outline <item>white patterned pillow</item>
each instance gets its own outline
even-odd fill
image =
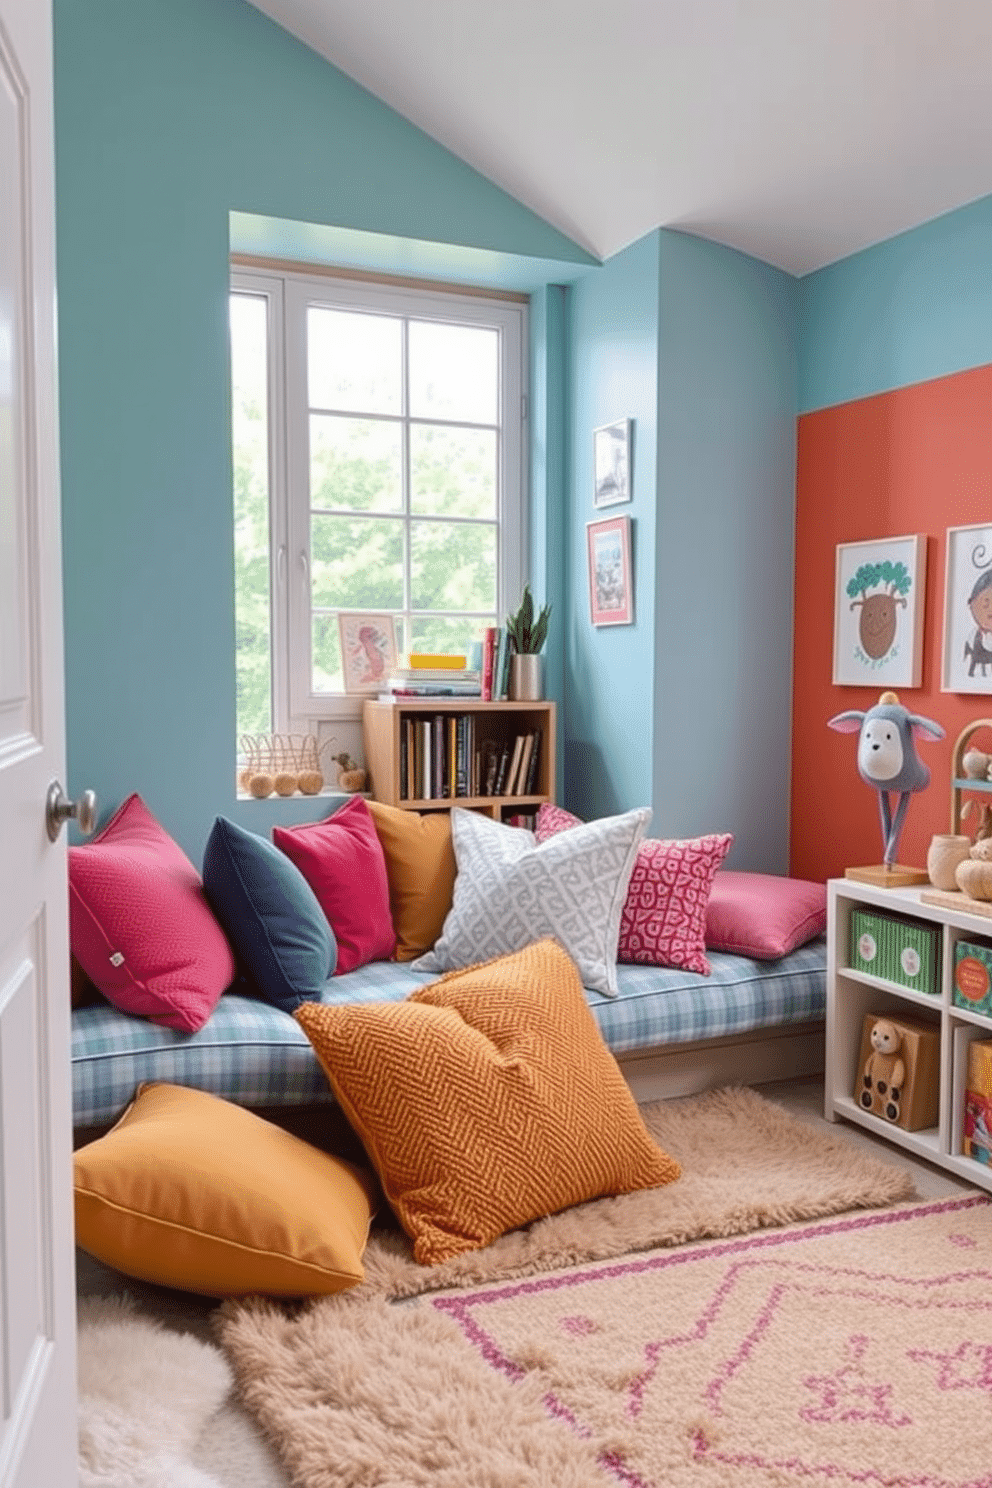
[[[548,936],[556,940],[577,965],[584,985],[609,996],[617,996],[616,956],[620,922],[638,847],[651,815],[649,807],[590,822],[538,844],[532,832],[508,826],[462,808],[451,809],[453,843],[457,869],[452,905],[433,950],[411,963],[412,969],[436,972],[453,970],[517,951]]]

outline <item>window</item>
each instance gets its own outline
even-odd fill
[[[284,730],[318,718],[357,716],[358,700],[343,693],[337,617],[343,610],[394,614],[398,650],[463,651],[517,601],[524,574],[525,308],[523,302],[365,281],[234,270],[230,297],[236,606],[237,732]]]

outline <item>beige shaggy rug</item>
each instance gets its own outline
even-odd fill
[[[374,1231],[365,1256],[366,1280],[361,1290],[395,1298],[453,1286],[463,1286],[530,1274],[662,1245],[677,1245],[707,1236],[727,1236],[864,1207],[877,1207],[914,1196],[913,1180],[905,1168],[860,1154],[840,1137],[805,1124],[750,1088],[731,1088],[641,1106],[641,1115],[658,1144],[682,1163],[682,1178],[666,1187],[590,1202],[550,1216],[504,1236],[482,1251],[466,1253],[436,1267],[419,1266],[413,1259],[411,1247],[400,1231]]]
[[[297,1488],[553,1488],[785,1488],[790,1485],[908,1488],[988,1488],[992,1386],[992,1201],[980,1195],[859,1214],[726,1240],[710,1240],[473,1289],[428,1295],[400,1306],[356,1290],[315,1304],[295,1315],[261,1301],[221,1311],[219,1331],[246,1402],[275,1444]]]
[[[730,1089],[641,1108],[660,1146],[682,1162],[683,1177],[662,1189],[582,1205],[503,1237],[487,1249],[432,1268],[417,1266],[404,1236],[375,1231],[366,1252],[366,1282],[346,1293],[295,1307],[256,1301],[225,1304],[214,1316],[216,1334],[234,1369],[239,1397],[272,1443],[297,1488],[344,1488],[361,1483],[383,1488],[575,1488],[618,1479],[603,1475],[610,1453],[630,1452],[624,1410],[614,1402],[602,1418],[586,1411],[591,1401],[629,1391],[668,1304],[652,1301],[661,1278],[679,1294],[687,1258],[703,1252],[696,1242],[719,1236],[715,1258],[745,1244],[778,1245],[790,1229],[727,1245],[727,1237],[904,1201],[914,1192],[907,1170],[860,1154],[840,1137],[809,1126],[749,1089]],[[477,1298],[519,1298],[519,1320],[491,1336],[476,1321]],[[604,1298],[602,1317],[583,1302],[562,1303],[564,1324],[539,1311],[544,1301],[580,1283]],[[603,1376],[585,1376],[583,1361],[599,1338]],[[610,1320],[616,1312],[635,1326],[626,1340]],[[652,1480],[632,1470],[618,1481],[651,1488]],[[711,1419],[682,1395],[692,1424]],[[570,1393],[559,1389],[559,1375],[573,1379]],[[732,1472],[714,1483],[745,1483]],[[754,1396],[751,1409],[767,1404],[764,1394]],[[685,1357],[672,1376],[680,1381]]]

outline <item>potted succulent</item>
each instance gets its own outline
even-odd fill
[[[545,604],[536,616],[534,603],[528,583],[524,589],[520,605],[515,615],[507,617],[506,628],[513,650],[510,664],[509,697],[516,700],[537,700],[543,698],[543,658],[540,654],[547,636],[551,605]]]

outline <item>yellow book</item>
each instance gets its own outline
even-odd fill
[[[411,653],[408,658],[410,669],[462,670],[466,668],[467,659],[465,655],[445,654]]]

